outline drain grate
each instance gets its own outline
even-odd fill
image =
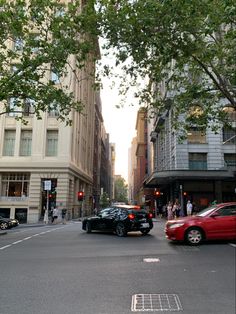
[[[136,294],[132,296],[132,300],[131,311],[135,312],[156,311],[181,311],[183,310],[178,296],[175,294]]]

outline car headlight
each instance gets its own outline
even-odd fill
[[[173,229],[176,228],[181,227],[185,224],[183,222],[181,223],[175,223],[169,226],[169,229]]]

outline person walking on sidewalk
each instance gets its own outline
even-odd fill
[[[66,224],[66,212],[67,210],[66,209],[62,209],[61,215],[62,217],[62,223],[65,224]]]
[[[190,200],[188,200],[186,208],[187,210],[187,216],[191,216],[192,214],[193,205],[192,204]]]
[[[55,206],[55,208],[53,208],[52,219],[52,223],[55,224],[57,223],[58,214],[58,210]]]

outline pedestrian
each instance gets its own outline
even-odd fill
[[[55,206],[55,208],[53,208],[52,219],[52,223],[54,224],[55,223],[56,224],[58,216],[58,210]]]
[[[180,216],[180,208],[181,210],[180,205],[178,200],[177,198],[173,206],[173,209],[172,209],[174,217],[177,218]]]
[[[173,213],[173,202],[169,201],[167,205],[167,219],[170,220],[174,218]]]
[[[62,219],[62,223],[65,224],[66,224],[66,214],[67,210],[66,209],[62,209],[62,214],[61,212]]]
[[[192,214],[193,205],[192,204],[190,200],[189,199],[186,206],[187,212],[187,216],[191,216]]]

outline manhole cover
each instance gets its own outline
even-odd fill
[[[182,307],[179,298],[176,294],[136,294],[132,296],[132,300],[131,311],[135,312],[156,311],[182,311]]]

